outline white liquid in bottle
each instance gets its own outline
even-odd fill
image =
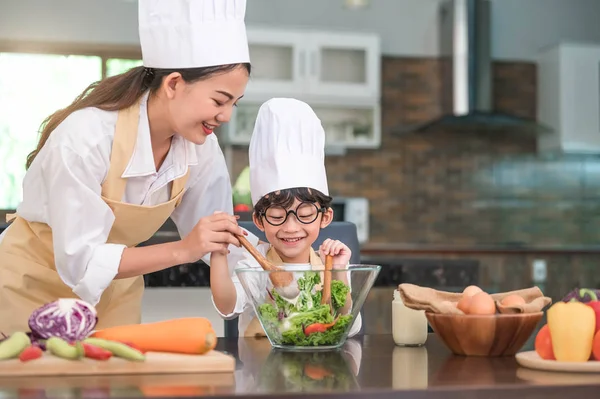
[[[392,305],[392,327],[393,339],[397,346],[420,346],[426,343],[428,331],[428,324],[427,319],[423,310],[416,310],[406,307],[402,300],[398,290],[394,290],[394,299]]]
[[[401,346],[395,346],[393,352],[393,367],[392,384],[394,389],[402,390],[407,389],[423,389],[428,387],[428,355],[426,346],[413,347]]]

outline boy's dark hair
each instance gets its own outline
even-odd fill
[[[288,207],[292,205],[295,199],[297,199],[302,202],[316,202],[322,207],[329,208],[331,205],[332,197],[326,195],[315,189],[304,187],[279,190],[279,193],[271,193],[261,198],[254,207],[254,213],[256,217],[260,217],[266,210],[270,206],[281,206],[287,209]]]

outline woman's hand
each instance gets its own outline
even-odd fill
[[[325,257],[329,255],[333,256],[333,268],[345,268],[348,264],[350,260],[352,252],[351,252],[350,248],[340,241],[338,240],[326,239],[319,248],[319,255],[323,263],[325,263]]]
[[[200,219],[189,234],[185,238],[181,240],[182,245],[189,263],[195,262],[207,254],[217,252],[227,256],[229,252],[228,248],[230,244],[240,247],[239,241],[234,235],[247,235],[247,232],[238,225],[236,216],[217,211],[213,215]]]

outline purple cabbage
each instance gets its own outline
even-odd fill
[[[582,289],[575,289],[571,291],[564,297],[562,299],[563,302],[579,302],[586,303],[594,301],[598,301],[600,298],[600,290],[594,289],[580,288]]]
[[[27,334],[33,346],[37,346],[44,351],[46,351],[46,339],[43,338],[37,335],[36,333],[32,332],[28,332]]]
[[[71,342],[82,340],[88,337],[95,327],[97,323],[97,313],[95,308],[86,302],[78,299],[68,298],[63,298],[54,302],[48,303],[37,309],[31,315],[28,322],[32,335],[40,340],[47,339],[54,336],[65,340]]]
[[[285,318],[286,318],[285,312],[283,310],[279,310],[278,315],[278,320],[280,321],[284,319]]]

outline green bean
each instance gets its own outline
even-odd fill
[[[84,351],[83,347],[80,342],[76,342],[75,345],[71,345],[63,339],[56,337],[52,337],[47,340],[46,345],[48,351],[54,355],[63,358],[71,360],[75,360],[79,359],[84,356]]]
[[[125,344],[119,342],[113,341],[97,338],[85,338],[84,343],[97,346],[107,350],[111,352],[115,356],[129,360],[138,361],[145,361],[145,355],[140,351]]]

